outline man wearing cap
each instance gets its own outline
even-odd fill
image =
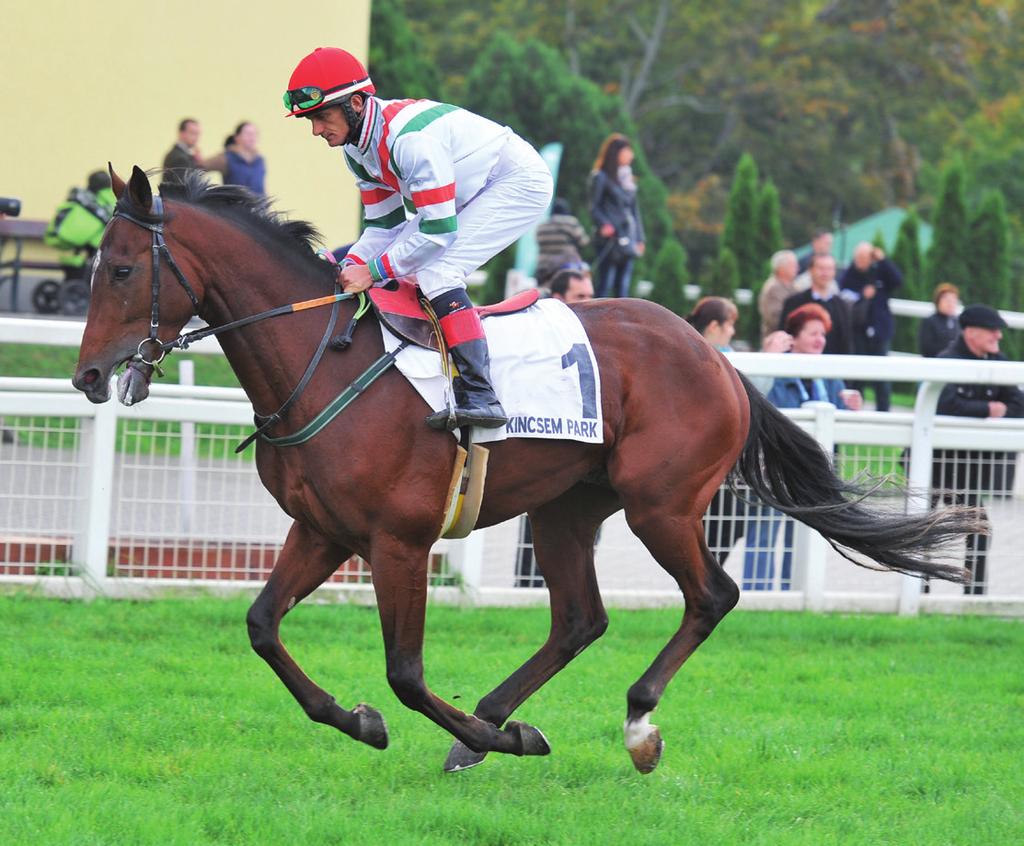
[[[291,76],[284,99],[289,116],[307,117],[313,136],[323,138],[330,147],[342,147],[346,164],[356,178],[364,206],[365,228],[342,262],[341,277],[344,290],[354,293],[398,277],[413,277],[435,310],[457,369],[455,424],[497,428],[508,421],[490,382],[487,344],[481,323],[466,292],[465,277],[533,227],[549,207],[553,183],[548,167],[533,147],[504,126],[457,107],[427,100],[385,100],[375,97],[375,88],[363,65],[346,50],[319,47],[300,61]],[[444,410],[427,419],[432,428],[446,429],[449,414]]]
[[[1012,491],[1015,466],[1014,453],[974,450],[936,450],[934,456],[932,486],[950,493],[945,498],[974,507],[981,507],[984,496],[989,493]],[[1024,395],[1015,385],[947,384],[940,395],[937,410],[939,414],[981,418],[1024,417]],[[999,345],[1006,323],[996,310],[986,305],[969,305],[960,313],[961,334],[937,357],[975,360],[1006,361],[1006,356],[999,351]],[[965,565],[972,577],[964,589],[966,594],[984,594],[986,589],[986,561],[989,536],[976,534],[968,536]]]

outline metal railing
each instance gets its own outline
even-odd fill
[[[62,380],[0,378],[0,582],[32,583],[61,594],[145,595],[168,588],[257,588],[267,575],[290,523],[258,482],[251,454],[236,458],[230,449],[253,416],[242,390],[154,384],[150,399],[136,406],[92,405]],[[985,504],[994,527],[977,592],[966,596],[958,586],[933,584],[922,594],[920,580],[860,570],[845,562],[813,531],[748,506],[711,507],[706,521],[732,576],[745,587],[741,604],[756,607],[898,611],[978,609],[1000,613],[1024,613],[1024,569],[1019,562],[1022,486],[1015,472],[1016,453],[1024,450],[1024,421],[934,418],[938,390],[947,381],[1015,384],[1024,382],[1024,364],[892,358],[735,354],[732,362],[747,373],[923,381],[914,413],[839,412],[822,404],[787,413],[829,450],[835,448],[841,473],[897,474],[921,494],[908,500],[881,492],[882,500],[895,509],[928,509],[933,474],[951,473],[962,501]],[[517,569],[532,565],[518,519],[436,546],[432,563],[438,596],[484,603],[543,603],[546,593],[517,576]],[[597,549],[598,578],[609,604],[681,604],[681,594],[629,531],[620,513],[605,523]],[[330,590],[366,593],[366,565],[356,560],[344,563]],[[986,455],[933,454],[933,448]],[[988,467],[972,475],[957,467]],[[967,562],[967,547],[954,553]]]

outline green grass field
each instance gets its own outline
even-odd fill
[[[661,766],[649,777],[635,773],[621,744],[625,691],[675,627],[677,611],[612,612],[609,633],[520,709],[518,716],[544,729],[554,750],[548,758],[491,757],[477,769],[453,775],[440,772],[450,738],[426,719],[403,708],[386,685],[376,611],[348,605],[301,606],[284,624],[283,638],[298,661],[348,708],[364,700],[384,711],[392,746],[382,753],[308,721],[269,669],[248,648],[242,600],[68,603],[16,595],[0,597],[0,618],[5,670],[0,676],[0,843],[7,844],[800,844],[1012,844],[1024,842],[1024,672],[1024,625],[995,619],[826,616],[734,612],[676,678],[655,717],[668,743]],[[467,708],[539,645],[546,632],[546,611],[434,608],[428,613],[427,678],[435,692]]]

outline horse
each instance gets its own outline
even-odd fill
[[[266,584],[246,615],[250,642],[312,719],[378,749],[388,747],[387,725],[379,711],[365,704],[345,709],[303,672],[278,638],[281,619],[354,553],[369,561],[385,650],[387,681],[401,703],[427,717],[455,737],[443,769],[453,771],[479,764],[488,752],[547,755],[551,747],[540,729],[510,717],[523,702],[605,632],[608,622],[594,568],[595,534],[604,520],[622,508],[630,528],[679,586],[685,605],[678,628],[626,694],[625,744],[638,771],[654,771],[664,750],[660,728],[649,721],[671,679],[738,601],[739,589],[708,549],[701,520],[711,498],[732,470],[765,503],[817,530],[848,558],[887,570],[962,581],[964,569],[942,561],[943,546],[978,527],[975,514],[952,507],[910,517],[871,507],[862,489],[840,479],[817,442],[777,410],[682,318],[644,299],[598,300],[573,306],[594,348],[602,385],[603,443],[511,438],[491,444],[488,471],[477,527],[487,527],[527,512],[532,525],[535,555],[550,595],[550,634],[529,659],[465,713],[433,693],[425,680],[422,652],[428,585],[428,553],[439,534],[457,444],[452,435],[424,425],[429,407],[395,368],[388,370],[347,410],[304,444],[284,447],[259,440],[255,459],[261,481],[294,522]],[[248,324],[246,317],[336,290],[337,270],[314,255],[315,229],[302,221],[286,221],[266,202],[237,187],[210,185],[197,173],[163,187],[155,199],[147,174],[136,166],[127,184],[110,169],[118,204],[92,268],[91,301],[73,385],[96,404],[109,400],[111,375],[125,362],[148,373],[194,314],[213,326],[238,322],[239,327],[219,335],[223,351],[255,409],[267,412],[294,398],[286,414],[272,418],[268,431],[283,433],[312,418],[383,353],[383,341],[375,316],[360,320],[344,353],[328,351],[296,400],[293,390],[329,320],[325,309],[294,310],[290,315]],[[144,399],[148,389],[135,374],[125,389],[130,401]],[[357,304],[346,300],[340,304],[341,319],[351,319]],[[161,286],[160,266],[170,266],[174,277]]]

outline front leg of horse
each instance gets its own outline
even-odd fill
[[[422,652],[427,592],[427,561],[429,548],[411,548],[388,543],[372,548],[373,580],[385,644],[388,681],[399,700],[410,709],[420,712],[448,731],[467,747],[477,753],[502,752],[517,755],[547,755],[550,748],[543,734],[536,728],[517,721],[510,722],[503,728],[457,709],[433,693],[426,684],[423,671]]]
[[[350,556],[350,552],[330,543],[317,533],[295,522],[266,585],[248,612],[247,621],[252,647],[271,667],[312,720],[335,728],[355,739],[382,750],[388,746],[387,728],[381,715],[374,709],[362,704],[351,710],[340,707],[333,697],[309,679],[285,649],[279,638],[280,621],[288,611],[328,578],[340,564]]]

